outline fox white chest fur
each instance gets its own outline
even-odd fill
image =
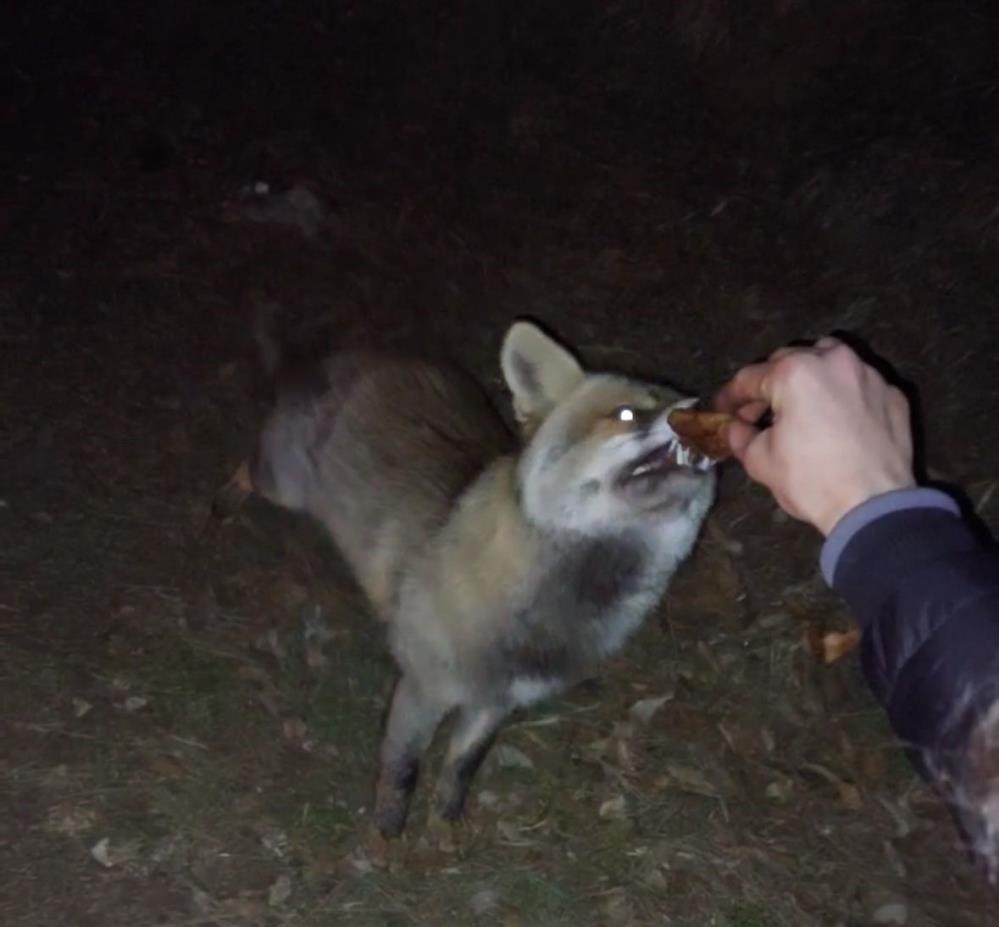
[[[520,448],[477,387],[455,371],[412,361],[356,355],[335,356],[324,365],[321,389],[282,396],[261,435],[250,469],[254,489],[278,504],[307,512],[324,523],[388,628],[389,643],[401,674],[394,693],[381,752],[374,819],[387,836],[402,831],[422,754],[445,715],[458,714],[435,794],[444,817],[460,816],[469,782],[509,712],[575,682],[623,644],[663,594],[677,566],[690,552],[713,497],[713,473],[680,450],[665,415],[684,398],[662,387],[607,374],[587,374],[567,351],[530,323],[519,322],[507,334],[500,361],[524,435]]]

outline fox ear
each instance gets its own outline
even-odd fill
[[[563,399],[579,385],[585,376],[581,366],[568,350],[559,344],[532,322],[518,321],[511,326],[504,340],[501,353],[501,365],[505,380],[513,395],[514,411],[519,423],[533,428]]]

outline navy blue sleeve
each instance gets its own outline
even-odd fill
[[[947,747],[958,715],[980,700],[977,693],[994,694],[999,678],[999,554],[994,548],[982,546],[964,521],[950,512],[927,507],[894,512],[871,522],[854,535],[840,555],[832,579],[833,588],[844,597],[853,610],[863,633],[861,661],[868,683],[887,710],[895,730],[906,742],[923,748]]]
[[[962,518],[940,506],[894,510],[862,525],[838,550],[832,575],[827,578],[853,609],[862,630],[861,663],[866,679],[921,772],[946,793],[973,848],[994,853],[999,847],[994,797],[990,809],[993,820],[982,820],[981,802],[968,792],[981,790],[967,780],[969,744],[980,737],[987,721],[989,738],[999,733],[996,718],[999,701],[999,551],[980,542]],[[999,768],[987,770],[990,788],[999,785]]]

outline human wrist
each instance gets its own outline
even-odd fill
[[[846,485],[810,520],[816,529],[827,538],[843,518],[851,512],[875,497],[899,490],[914,488],[916,483],[912,474],[899,474],[894,475],[886,474],[875,476],[868,476],[851,484]]]

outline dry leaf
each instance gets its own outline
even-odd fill
[[[302,719],[294,717],[286,718],[282,721],[282,733],[285,739],[292,742],[300,744],[304,741],[308,733],[308,729],[306,724]]]
[[[90,852],[92,857],[99,863],[106,868],[110,868],[114,865],[110,857],[110,838],[104,837],[91,847]]]
[[[237,671],[237,675],[241,678],[245,680],[272,687],[273,685],[271,676],[267,671],[255,664],[251,663],[245,663],[240,665]]]
[[[716,798],[720,797],[717,789],[697,770],[690,767],[670,764],[666,766],[666,771],[672,778],[676,786],[681,790],[711,798]]]
[[[770,800],[778,804],[786,804],[792,796],[794,789],[794,783],[789,779],[783,778],[774,781],[767,785],[765,792],[765,796]]]
[[[604,914],[609,924],[622,925],[628,925],[633,924],[634,911],[632,902],[626,890],[621,887],[612,891],[603,906]]]
[[[630,714],[642,723],[647,723],[662,707],[666,703],[674,698],[675,693],[669,692],[660,696],[651,697],[642,699],[634,703],[629,710]]]
[[[635,738],[635,726],[629,722],[615,722],[611,736],[607,741],[603,756],[608,761],[616,765],[619,770],[632,775],[637,770],[633,753],[633,745]]]
[[[91,808],[83,806],[77,806],[70,803],[64,802],[50,808],[46,820],[45,829],[51,833],[56,833],[74,837],[84,833],[92,829],[96,822],[96,812]]]
[[[499,894],[493,889],[483,889],[472,896],[469,900],[469,904],[473,912],[476,917],[482,917],[497,909],[499,902]]]
[[[534,841],[523,837],[518,827],[513,822],[502,820],[497,822],[496,827],[506,845],[517,847],[525,847],[533,845]]]
[[[308,668],[312,671],[317,673],[323,671],[329,663],[329,659],[325,655],[322,648],[323,646],[320,642],[313,640],[308,640],[305,646],[305,661]]]
[[[843,633],[831,632],[825,635],[822,640],[822,659],[827,665],[838,661],[853,652],[861,642],[861,632],[856,628]]]
[[[608,799],[601,803],[598,813],[601,819],[610,820],[618,820],[627,817],[626,799],[622,793],[612,798]]]
[[[268,893],[268,903],[270,907],[275,908],[284,905],[290,897],[292,892],[292,882],[290,876],[286,874],[281,874],[270,887]]]
[[[192,905],[196,912],[204,916],[210,916],[214,911],[216,907],[216,903],[212,896],[195,885],[192,889]]]
[[[811,622],[806,627],[804,633],[806,647],[815,659],[827,665],[837,662],[854,651],[861,641],[861,634],[858,628],[843,632],[835,632],[823,633],[818,624]]]
[[[391,858],[391,842],[374,827],[370,827],[365,837],[365,849],[368,858],[373,866],[380,869],[388,868]]]
[[[373,863],[363,848],[356,848],[349,856],[347,861],[357,874],[362,875],[366,875],[372,872],[374,868]]]
[[[534,769],[534,763],[525,753],[518,748],[508,744],[499,744],[492,750],[492,759],[500,769],[507,769],[518,768],[528,770]]]
[[[284,665],[287,659],[287,650],[280,638],[279,631],[275,628],[271,628],[258,643],[260,647],[273,655],[280,665]]]
[[[321,645],[336,637],[330,628],[322,608],[317,603],[303,609],[302,614],[302,620],[304,627],[304,634],[306,641],[317,640]]]
[[[186,777],[189,771],[178,758],[170,754],[157,754],[147,759],[147,764],[151,772],[162,778],[169,779],[180,779]]]
[[[280,860],[286,858],[289,852],[290,844],[289,838],[285,832],[267,823],[258,826],[257,831],[260,840],[264,847]]]
[[[849,810],[858,811],[863,808],[863,800],[859,789],[854,785],[847,782],[827,768],[817,763],[803,763],[801,768],[815,773],[835,786],[842,802]]]

